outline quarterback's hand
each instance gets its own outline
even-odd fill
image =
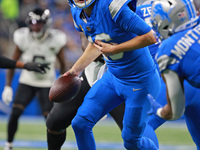
[[[70,70],[64,73],[63,76],[73,75],[78,76],[79,76],[80,73],[72,69],[70,69]]]
[[[27,63],[24,65],[24,69],[27,69],[29,71],[33,71],[38,72],[43,74],[47,72],[46,71],[45,69],[51,69],[49,67],[50,63],[39,63],[29,62],[31,63]]]
[[[118,53],[117,51],[116,53],[116,49],[115,49],[117,44],[115,43],[105,43],[101,41],[97,40],[96,40],[94,44],[94,46],[98,48],[98,50],[102,52],[104,54],[109,55],[107,56],[112,55]]]
[[[7,105],[9,105],[12,100],[13,94],[13,92],[12,87],[8,86],[5,86],[3,91],[2,94],[2,98],[3,102]]]

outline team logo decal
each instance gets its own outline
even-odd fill
[[[91,28],[88,26],[85,28],[89,31],[91,31]]]
[[[153,9],[154,13],[154,16],[153,17],[155,18],[157,14],[160,14],[161,20],[169,19],[168,13],[164,11],[161,4],[157,4],[159,5],[156,5],[154,11]]]

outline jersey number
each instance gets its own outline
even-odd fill
[[[43,63],[45,61],[45,57],[43,56],[37,56],[37,55],[33,57],[33,62],[39,63]]]
[[[108,34],[102,33],[101,34],[97,34],[95,37],[95,40],[99,40],[102,41],[103,40],[107,42],[111,40],[112,40]],[[108,56],[107,56],[103,54],[104,58],[108,60],[117,60],[123,58],[124,53],[122,52],[114,55]],[[88,40],[92,43],[94,43],[91,36],[88,36]]]

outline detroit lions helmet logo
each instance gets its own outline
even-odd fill
[[[156,4],[153,10],[154,14],[153,12],[153,18],[155,18],[158,14],[160,16],[161,20],[165,20],[166,19],[170,20],[169,15],[168,17],[168,13],[163,10],[163,6],[161,4],[157,4],[157,6]]]

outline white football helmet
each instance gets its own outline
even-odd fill
[[[164,39],[162,38],[166,39],[167,38],[174,33],[177,32],[184,30],[193,26],[197,24],[198,18],[198,17],[196,14],[196,10],[195,8],[192,0],[157,0],[153,2],[151,12],[151,22],[154,30],[159,33],[161,37],[159,38]]]
[[[32,11],[28,13],[28,16],[26,20],[26,24],[27,24],[30,30],[33,37],[38,39],[42,38],[45,34],[46,31],[47,33],[47,29],[51,26],[52,22],[52,20],[51,15],[49,10],[47,9],[44,10],[40,8],[37,8]]]
[[[85,1],[81,0],[68,0],[70,6],[72,7],[76,7],[78,9],[84,9],[90,6],[95,0],[83,0]]]

